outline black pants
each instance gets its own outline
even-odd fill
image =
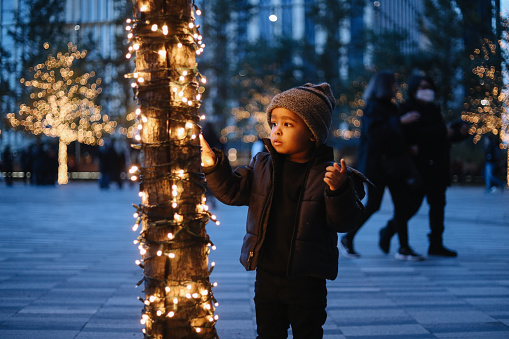
[[[327,298],[326,280],[321,278],[307,277],[290,279],[279,277],[258,269],[256,277],[254,302],[255,302],[258,339],[283,339],[288,337],[288,329],[291,324],[294,339],[316,339],[324,337],[322,327],[326,320],[327,316],[326,312]]]
[[[379,210],[380,208],[386,186],[389,189],[394,207],[394,212],[392,220],[387,224],[391,234],[397,233],[399,239],[400,247],[408,247],[408,221],[418,210],[420,205],[415,202],[420,198],[417,196],[420,192],[412,190],[402,183],[388,183],[382,178],[376,178],[373,181],[375,187],[368,185],[367,200],[365,213],[359,227],[355,230],[347,233],[346,237],[352,242],[355,235],[366,221],[370,218],[370,216]]]
[[[442,245],[442,237],[444,230],[444,220],[446,201],[446,192],[447,186],[443,185],[427,185],[422,191],[418,193],[417,198],[414,202],[419,209],[425,196],[429,206],[429,220],[430,232],[429,236],[431,245]]]

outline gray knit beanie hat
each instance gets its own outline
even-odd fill
[[[278,107],[285,108],[293,112],[303,119],[316,139],[318,146],[326,141],[331,124],[332,111],[335,109],[335,100],[329,84],[324,82],[320,84],[316,85],[310,83],[287,90],[274,96],[270,104],[267,109],[267,120],[270,126],[272,110]]]

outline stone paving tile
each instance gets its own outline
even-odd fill
[[[0,327],[0,338],[17,339],[63,339],[78,338],[76,337],[79,333],[79,331],[73,331],[53,329],[50,330],[30,329],[15,330],[3,329],[3,327]],[[139,338],[143,338],[142,336]]]
[[[142,306],[136,297],[144,294],[141,288],[134,287],[143,272],[133,263],[140,256],[132,242],[137,236],[131,231],[133,210],[132,203],[138,203],[137,187],[120,190],[100,191],[95,184],[72,183],[66,186],[40,188],[20,185],[8,190],[0,182],[0,212],[3,216],[0,232],[8,235],[0,239],[0,338],[61,339],[110,339],[143,338],[139,321]],[[390,217],[392,205],[386,196],[381,211],[374,215],[357,235],[355,244],[362,257],[357,260],[340,259],[339,278],[328,284],[328,318],[324,328],[324,339],[371,338],[509,338],[509,208],[509,194],[484,194],[482,188],[453,187],[448,190],[445,243],[460,252],[459,258],[430,258],[422,262],[400,262],[393,258],[398,242],[393,238],[390,255],[383,255],[377,247],[377,233]],[[216,328],[221,339],[256,338],[253,298],[254,273],[244,271],[238,260],[241,243],[245,229],[246,207],[230,207],[219,204],[213,210],[222,225],[208,224],[207,231],[218,249],[210,254],[210,260],[217,263],[210,280],[220,283],[213,291],[219,303],[216,314],[220,316]],[[409,223],[410,243],[419,253],[425,253],[427,246],[427,205]]]

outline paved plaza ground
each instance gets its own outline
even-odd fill
[[[134,288],[143,273],[134,262],[140,256],[133,242],[137,235],[131,229],[134,222],[132,203],[139,203],[137,186],[100,190],[96,182],[76,183],[53,187],[37,187],[16,183],[10,188],[0,181],[0,339],[112,339],[143,338],[139,321],[142,307],[136,296],[143,296],[142,288]],[[398,243],[393,239],[391,255],[384,255],[377,247],[378,231],[391,216],[392,206],[387,197],[384,201],[381,210],[370,219],[358,234],[355,244],[362,257],[358,259],[340,258],[339,278],[328,284],[328,317],[325,327],[325,338],[509,338],[509,193],[485,193],[482,187],[450,187],[447,196],[445,244],[459,252],[458,258],[429,258],[421,262],[403,262],[393,259]],[[245,272],[238,260],[247,208],[218,205],[213,210],[221,222],[220,227],[210,222],[207,229],[217,248],[210,256],[217,265],[210,279],[219,283],[213,291],[220,305],[216,312],[220,317],[216,327],[221,339],[256,338],[253,298],[254,272]],[[419,214],[409,223],[410,243],[417,252],[425,253],[427,249],[427,205],[423,204]]]

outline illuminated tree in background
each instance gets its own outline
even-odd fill
[[[342,92],[337,100],[337,104],[342,110],[339,115],[342,122],[337,129],[333,129],[332,133],[335,137],[347,140],[360,137],[360,129],[363,113],[362,109],[364,105],[364,101],[362,100],[363,92],[366,86],[366,82],[359,78],[358,80],[352,81],[351,86],[343,94]]]
[[[203,50],[202,39],[194,20],[194,15],[200,13],[191,0],[168,1],[164,0],[133,0],[133,19],[128,19],[126,28],[130,45],[126,58],[135,55],[135,71],[125,76],[132,79],[132,84],[139,107],[136,111],[139,133],[136,137],[143,155],[142,168],[130,170],[134,177],[139,176],[141,204],[137,205],[135,232],[141,224],[140,234],[135,242],[140,250],[141,259],[136,262],[143,270],[144,297],[139,299],[144,303],[141,320],[145,338],[216,338],[215,322],[218,318],[214,314],[216,304],[209,279],[214,263],[208,264],[208,253],[213,246],[206,232],[205,225],[212,216],[205,204],[204,176],[201,169],[201,149],[198,137],[200,130],[198,110],[203,90],[199,83],[205,80],[197,70],[196,56]]]
[[[275,76],[269,75],[262,79],[252,76],[243,76],[234,77],[232,82],[240,84],[238,90],[245,94],[238,99],[239,105],[231,110],[231,115],[227,121],[228,125],[221,130],[221,143],[240,141],[249,145],[261,138],[267,138],[270,134],[270,129],[267,122],[266,109],[268,107],[273,96],[281,91],[274,87],[274,80]],[[229,157],[234,163],[236,159]]]
[[[37,136],[45,135],[59,139],[58,168],[58,184],[64,184],[68,183],[67,168],[67,146],[74,141],[91,145],[101,144],[104,133],[114,134],[116,122],[110,121],[108,115],[101,115],[101,107],[96,105],[94,101],[101,91],[99,87],[101,79],[97,78],[95,82],[91,83],[95,76],[94,72],[79,74],[73,66],[73,62],[86,57],[87,51],[80,51],[69,42],[67,54],[59,52],[55,58],[50,54],[45,62],[37,65],[30,69],[34,79],[28,80],[23,78],[19,81],[25,85],[30,93],[30,103],[21,104],[18,113],[10,113],[6,116],[13,127],[22,129]],[[45,43],[43,48],[48,49],[50,44]]]
[[[462,114],[462,119],[471,123],[471,127],[469,133],[474,136],[473,140],[475,144],[480,140],[484,134],[491,133],[496,136],[502,141],[507,134],[507,113],[507,106],[509,102],[507,90],[504,86],[503,79],[503,72],[492,59],[496,59],[498,53],[496,44],[485,38],[480,49],[477,49],[469,56],[476,66],[471,70],[476,77],[477,82],[474,87],[470,88],[470,94],[467,100],[464,104],[464,110]],[[501,142],[499,145],[500,149],[508,146]],[[509,178],[509,167],[507,177]]]

